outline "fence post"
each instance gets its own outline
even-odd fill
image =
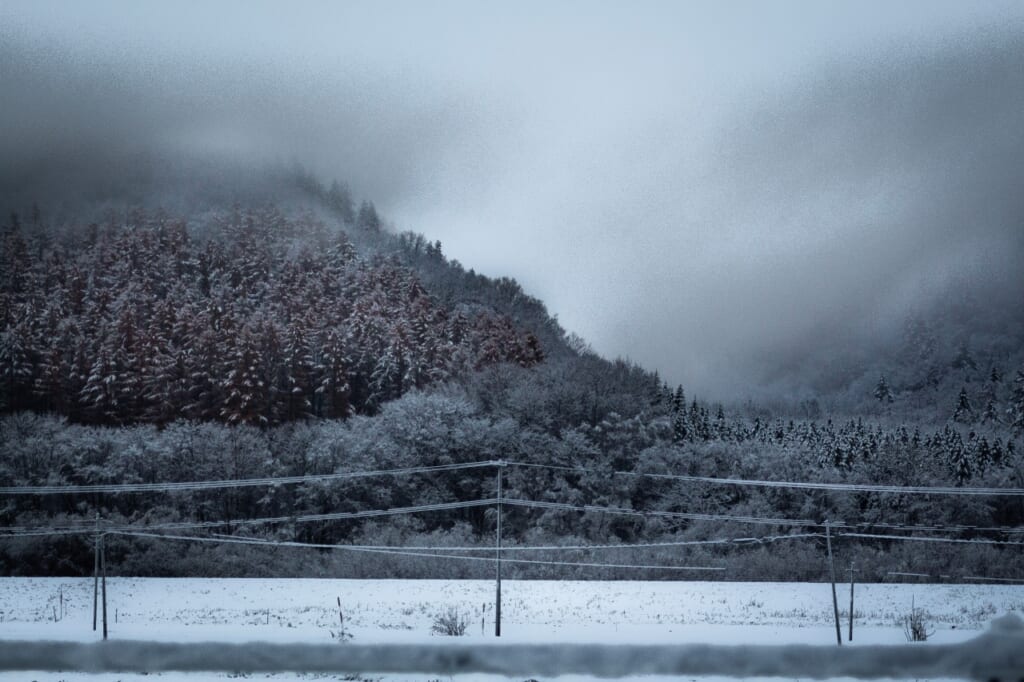
[[[496,497],[497,503],[496,532],[496,589],[495,612],[495,636],[500,638],[501,634],[501,556],[502,534],[502,470],[504,466],[504,462],[499,460],[497,475],[497,493]]]
[[[830,526],[830,522],[826,520],[825,523],[827,548],[830,571],[831,586],[834,611],[834,615],[837,643],[838,646],[842,646],[840,619],[839,614],[835,579],[835,572],[834,561],[831,542]]]

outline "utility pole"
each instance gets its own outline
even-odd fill
[[[102,534],[100,537],[100,559],[102,578],[101,584],[102,586],[102,610],[103,632],[103,639],[107,641],[108,635],[107,600],[106,581],[105,545]]]
[[[94,589],[93,612],[93,623],[92,628],[95,633],[97,626],[98,592],[99,569],[100,563],[100,515],[97,511],[96,518],[96,533],[94,539]]]
[[[833,555],[831,542],[830,523],[826,520],[825,525],[828,556],[830,571],[831,584],[837,642],[837,646],[842,646],[840,621],[835,580],[836,581]]]
[[[850,599],[849,620],[848,641],[852,642],[854,614],[854,585],[855,577],[854,579],[855,570],[854,563],[852,560],[849,567],[850,581]]]
[[[504,462],[499,460],[497,475],[497,493],[496,497],[497,503],[496,526],[496,585],[495,620],[495,636],[500,638],[501,634],[501,557],[502,535],[502,473],[504,466]]]

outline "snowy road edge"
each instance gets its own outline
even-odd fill
[[[128,641],[81,643],[38,641],[0,641],[0,671],[113,672],[296,672],[457,674],[486,673],[518,677],[582,674],[611,678],[642,674],[798,677],[817,679],[836,677],[863,679],[943,676],[977,680],[1018,679],[1024,671],[1024,621],[1011,613],[996,620],[987,632],[962,644],[836,647],[804,645],[760,646],[689,645],[470,645],[454,644],[427,645],[275,644],[179,643]]]

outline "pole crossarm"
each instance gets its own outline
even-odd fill
[[[950,677],[970,680],[1017,679],[1024,668],[1024,622],[1012,614],[996,620],[988,631],[967,642],[950,645],[870,645],[842,648],[799,644],[775,646],[671,645],[581,645],[575,644],[507,645],[391,645],[176,643],[113,641],[92,643],[0,641],[0,671],[119,672],[201,672],[270,673],[280,672],[430,674],[434,675],[491,674],[515,678],[584,675],[607,678],[643,675],[814,678],[847,677],[857,679]]]

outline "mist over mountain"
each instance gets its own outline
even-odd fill
[[[608,5],[584,18],[566,8],[476,9],[456,2],[433,14],[404,4],[394,13],[359,5],[297,13],[224,5],[187,20],[161,7],[134,13],[113,1],[86,9],[49,4],[4,7],[2,78],[8,106],[0,113],[3,205],[27,213],[35,200],[56,216],[72,194],[176,207],[175,186],[185,179],[202,191],[265,195],[267,164],[289,169],[298,162],[319,180],[345,179],[357,198],[369,198],[396,226],[443,242],[447,254],[488,275],[513,277],[603,355],[627,357],[703,395],[732,403],[832,390],[841,382],[827,367],[895,349],[908,318],[965,289],[996,318],[1019,320],[1021,237],[1019,201],[1021,14],[1015,3],[909,3],[899,8],[816,8],[795,2],[776,11],[747,4],[735,15],[703,7],[671,8],[654,4],[629,12]],[[610,54],[608,44],[632,46]]]

